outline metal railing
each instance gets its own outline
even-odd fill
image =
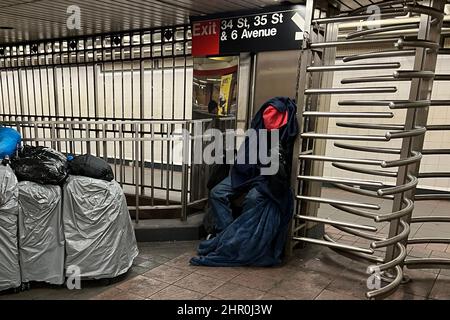
[[[207,182],[209,175],[209,165],[203,163],[194,163],[194,150],[203,152],[209,137],[205,135],[206,130],[214,126],[212,119],[192,120],[169,120],[126,121],[108,120],[104,121],[82,120],[45,120],[40,117],[21,116],[14,119],[3,117],[1,123],[6,126],[14,127],[21,133],[24,144],[47,146],[68,155],[92,154],[102,158],[110,164],[117,180],[121,184],[126,194],[130,211],[137,224],[141,218],[179,218],[184,221],[190,214],[203,209],[207,199]],[[232,129],[235,125],[235,118],[225,118],[218,121],[222,129]]]

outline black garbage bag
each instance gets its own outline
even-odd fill
[[[19,151],[17,156],[12,159],[11,165],[19,181],[30,181],[42,184],[59,185],[63,184],[68,176],[68,166],[66,157],[62,153],[50,148],[39,146],[36,147],[25,145]]]
[[[89,154],[84,155],[76,156],[73,160],[69,161],[69,171],[71,175],[75,175],[88,177],[98,179],[104,180],[109,182],[114,180],[114,174],[109,164],[104,160],[100,158],[93,156]]]

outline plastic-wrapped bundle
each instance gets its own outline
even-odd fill
[[[14,157],[11,162],[11,165],[19,181],[31,181],[42,184],[47,184],[62,185],[68,176],[68,166],[66,157],[61,153],[50,148],[39,146],[37,147],[25,145],[18,151],[18,157]]]
[[[64,186],[63,219],[66,244],[66,272],[70,266],[79,267],[81,279],[91,279],[112,278],[127,272],[138,253],[136,240],[124,193],[119,184],[115,181],[110,182],[81,176],[70,176]]]
[[[18,182],[12,170],[7,166],[0,166],[0,291],[13,288],[18,288],[21,284],[17,231],[17,222],[19,209],[18,200]]]
[[[46,282],[59,285],[64,283],[64,236],[62,228],[62,192],[60,186],[48,185],[42,185],[28,181],[19,182],[19,246],[22,282],[39,281]]]

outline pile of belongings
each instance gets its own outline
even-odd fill
[[[35,281],[59,285],[64,283],[64,256],[65,246],[62,219],[62,192],[60,187],[55,185],[43,185],[29,181],[22,181],[18,183],[19,193],[19,245],[22,280],[23,284]]]
[[[66,244],[66,267],[75,266],[80,268],[80,276],[84,279],[90,279],[113,278],[126,272],[131,266],[134,259],[138,254],[138,250],[133,227],[128,210],[125,196],[121,187],[116,181],[107,182],[103,180],[80,176],[70,176],[64,187],[63,219]]]
[[[19,192],[17,179],[10,167],[6,166],[0,165],[0,291],[8,289],[20,287],[21,283],[19,260],[18,237],[18,224],[19,206],[18,202]]]
[[[80,268],[80,275],[82,279],[90,279],[113,278],[125,273],[130,269],[133,261],[138,256],[138,249],[134,231],[127,205],[126,198],[120,185],[115,181],[113,172],[109,164],[104,160],[85,153],[85,155],[72,157],[68,164],[70,175],[64,186],[63,220],[66,245],[66,268],[73,266]]]
[[[85,155],[68,158],[58,151],[46,147],[26,145],[13,152],[9,151],[6,158],[10,164],[0,165],[0,291],[19,287],[22,283],[43,282],[59,285],[64,283],[66,277],[71,275],[74,267],[79,268],[81,279],[114,278],[128,271],[138,253],[134,231],[123,191],[114,178],[112,170],[107,162],[91,155]]]
[[[18,227],[19,205],[18,201],[19,197],[18,181],[12,169],[6,164],[10,158],[14,156],[21,141],[21,136],[17,131],[11,128],[0,126],[0,161],[5,163],[5,165],[0,164],[0,291],[8,289],[20,287],[21,283],[18,240]]]
[[[257,163],[253,164],[249,161],[242,163],[237,159],[250,159],[250,152],[256,153],[254,148],[260,148],[259,134],[257,146],[250,146],[251,140],[248,134],[238,152],[236,160],[227,176],[218,185],[208,184],[210,189],[209,200],[209,211],[205,220],[213,223],[213,226],[205,229],[214,229],[214,234],[199,244],[197,257],[193,257],[190,261],[192,265],[219,266],[273,266],[281,263],[283,253],[288,231],[288,226],[293,214],[293,193],[290,187],[291,167],[294,142],[299,130],[296,118],[296,105],[290,98],[279,97],[268,100],[263,105],[253,119],[251,126],[257,133],[262,129],[269,131],[278,130],[279,136],[279,152],[278,156],[279,168],[275,174],[265,175],[261,173],[264,165],[260,158],[260,151],[258,155]],[[235,199],[244,198],[239,211],[233,210]]]

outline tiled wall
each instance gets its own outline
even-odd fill
[[[369,130],[337,127],[336,122],[354,122],[400,124],[404,122],[406,110],[391,110],[386,107],[338,106],[338,101],[356,99],[360,100],[379,99],[408,99],[410,86],[410,81],[387,82],[383,83],[351,84],[343,85],[339,82],[344,78],[375,75],[392,75],[393,69],[383,70],[335,72],[333,87],[397,86],[398,93],[377,94],[332,95],[330,111],[341,111],[394,112],[394,118],[369,119],[347,118],[330,118],[328,133],[345,134],[384,135],[384,130]],[[335,141],[328,140],[327,145],[326,155],[331,156],[379,159],[396,159],[399,155],[391,155],[354,151],[337,148],[333,145]],[[450,172],[450,155],[444,155],[430,156],[423,156],[421,167],[421,172]],[[392,178],[360,174],[342,170],[332,167],[330,163],[325,163],[324,176],[350,177],[354,178],[376,180],[391,184],[396,184]],[[425,148],[450,148],[450,132],[440,131],[426,132]],[[429,124],[450,124],[450,113],[447,107],[430,107]],[[433,179],[420,179],[419,187],[431,189],[450,190],[450,178]],[[450,88],[447,82],[441,82],[435,81],[433,92],[433,99],[450,100]],[[349,141],[336,141],[341,143],[369,146],[390,147],[400,148],[401,139],[385,142]],[[394,57],[396,58],[377,59],[377,62],[400,62],[402,67],[398,70],[413,70],[413,57]],[[438,57],[437,74],[450,74],[450,56],[443,55]],[[378,169],[374,166],[364,166],[368,168]],[[341,59],[335,64],[342,64]],[[362,62],[367,63],[372,62],[367,60]]]

